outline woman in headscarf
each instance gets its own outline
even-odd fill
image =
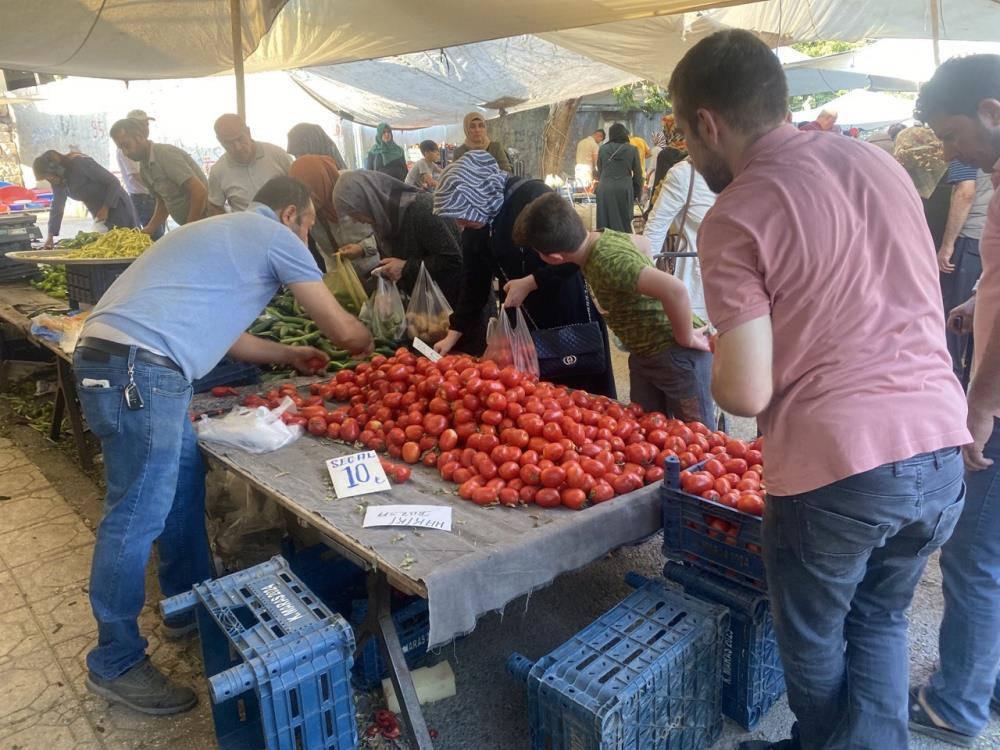
[[[60,233],[66,199],[72,198],[83,203],[97,221],[107,228],[126,227],[136,228],[140,226],[132,201],[116,177],[89,157],[78,153],[63,154],[50,149],[35,159],[33,169],[36,180],[47,180],[53,187],[53,196],[48,225],[48,234],[44,247],[52,247],[56,238]]]
[[[392,129],[386,122],[378,124],[375,143],[367,153],[366,169],[383,173],[402,181],[405,180],[408,170],[403,148],[394,142]]]
[[[465,142],[454,150],[452,159],[456,161],[471,150],[484,150],[494,158],[500,169],[508,173],[513,172],[504,148],[500,143],[489,138],[486,122],[482,115],[476,112],[471,112],[464,117],[463,126],[466,137]]]
[[[601,145],[598,154],[597,165],[599,180],[596,192],[597,212],[596,225],[598,229],[606,228],[632,234],[633,206],[637,196],[641,196],[644,173],[638,150],[629,142],[628,131],[622,123],[614,123],[609,130],[609,141]]]
[[[613,397],[615,390],[606,326],[588,293],[578,267],[570,264],[548,265],[533,251],[515,244],[512,234],[514,224],[523,209],[537,197],[551,191],[542,181],[511,176],[502,171],[495,160],[487,152],[474,150],[450,165],[443,174],[434,197],[434,211],[440,216],[453,219],[462,227],[463,265],[460,292],[448,335],[434,347],[441,353],[449,352],[461,339],[466,351],[482,350],[482,342],[471,343],[464,340],[475,333],[477,317],[488,303],[494,278],[498,279],[505,295],[504,307],[522,306],[531,328],[546,329],[597,320],[604,334],[606,362],[604,373],[594,376],[565,378],[559,381],[563,385]]]
[[[295,158],[307,155],[326,156],[332,158],[338,170],[345,170],[347,166],[336,144],[318,124],[300,123],[291,128],[287,136],[288,141],[287,152]]]
[[[434,215],[432,195],[379,172],[356,170],[342,174],[333,191],[333,203],[337,215],[371,227],[382,255],[378,268],[381,275],[398,283],[399,288],[408,295],[412,293],[422,262],[451,305],[458,301],[462,261],[459,230],[453,221]]]
[[[370,293],[376,281],[369,276],[379,261],[377,245],[371,233],[351,232],[349,222],[341,222],[334,208],[333,197],[334,188],[341,174],[330,156],[305,155],[298,158],[290,167],[289,176],[299,180],[309,189],[316,213],[316,221],[309,234],[310,250],[322,260],[321,267],[331,268],[334,254],[339,253],[346,259],[350,260],[362,283]]]

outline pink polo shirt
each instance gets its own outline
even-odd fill
[[[1000,316],[1000,189],[994,191],[987,210],[987,219],[980,242],[980,251],[982,262],[982,271],[976,296],[976,308],[974,318],[974,338],[977,344],[974,350],[974,369],[979,363],[986,344],[995,334],[993,330]],[[993,166],[993,187],[1000,187],[1000,160]]]
[[[801,493],[915,454],[969,443],[965,399],[947,351],[935,252],[919,198],[906,171],[885,151],[854,139],[782,126],[761,138],[748,151],[735,180],[724,190],[702,224],[698,245],[709,317],[721,333],[770,313],[774,337],[772,402],[758,418],[765,441],[768,492],[779,497]]]

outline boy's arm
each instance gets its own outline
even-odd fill
[[[706,351],[710,349],[704,332],[695,330],[693,326],[693,315],[689,297],[683,282],[673,276],[652,267],[644,267],[639,275],[636,288],[639,293],[656,299],[661,302],[665,313],[670,321],[675,339],[680,346]]]

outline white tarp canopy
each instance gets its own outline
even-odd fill
[[[291,73],[294,80],[334,112],[360,123],[375,124],[384,120],[399,128],[418,128],[460,122],[468,111],[478,111],[491,118],[501,110],[513,112],[548,104],[566,98],[583,96],[635,81],[637,76],[563,49],[532,35],[522,36],[370,61],[319,67]]]
[[[824,108],[836,110],[838,114],[837,124],[844,128],[856,127],[866,130],[883,128],[895,123],[913,120],[914,99],[890,94],[860,90],[855,90],[833,100],[821,107],[792,113],[792,120],[797,123],[813,121]]]
[[[650,19],[640,22],[624,21],[541,34],[544,39],[578,53],[665,84],[677,62],[690,47],[705,36],[721,28],[743,28],[753,31],[774,47],[796,42],[825,39],[853,41],[883,38],[932,39],[933,32],[929,0],[768,0],[706,12]],[[987,41],[1000,40],[1000,5],[994,0],[940,0],[939,34],[941,39]]]
[[[842,53],[790,63],[785,66],[786,74],[791,84],[793,76],[807,73],[837,82],[839,75],[861,75],[870,79],[869,88],[873,90],[918,91],[920,83],[929,80],[935,69],[932,41],[923,39],[881,39],[863,47]],[[939,46],[940,60],[945,60],[957,56],[973,54],[1000,54],[1000,42],[987,42],[941,41]],[[833,86],[829,91],[854,86]]]
[[[742,0],[505,0],[497,3],[439,0],[240,0],[244,57],[246,72],[282,70],[383,57],[538,32],[700,10]],[[0,67],[39,72],[136,80],[204,76],[233,69],[230,1],[226,0],[46,0],[42,3],[4,1],[0,26]]]

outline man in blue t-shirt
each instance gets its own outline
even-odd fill
[[[144,713],[163,715],[187,710],[197,703],[194,691],[169,681],[147,658],[137,619],[145,601],[144,578],[153,542],[158,544],[160,586],[164,597],[179,594],[213,575],[204,524],[204,468],[188,413],[193,381],[209,372],[225,354],[250,363],[283,363],[309,375],[315,357],[326,363],[326,354],[310,346],[288,346],[244,333],[282,284],[287,286],[318,327],[337,345],[355,352],[369,352],[373,341],[366,328],[339,305],[322,281],[322,275],[304,243],[316,216],[306,186],[290,177],[276,177],[263,186],[246,212],[215,217],[181,227],[153,245],[122,274],[96,305],[84,327],[74,357],[76,384],[84,417],[102,444],[107,488],[104,514],[98,529],[90,582],[90,598],[98,628],[98,644],[87,654],[88,690]],[[194,628],[194,620],[189,616],[164,623],[165,635],[181,636]]]
[[[945,315],[972,296],[972,290],[982,272],[979,244],[985,224],[987,207],[993,194],[993,185],[989,174],[956,159],[949,162],[947,180],[952,187],[948,216],[938,254],[938,259]],[[948,348],[952,358],[955,373],[961,380],[963,372],[963,357],[968,335],[956,333],[949,328],[946,334]]]

